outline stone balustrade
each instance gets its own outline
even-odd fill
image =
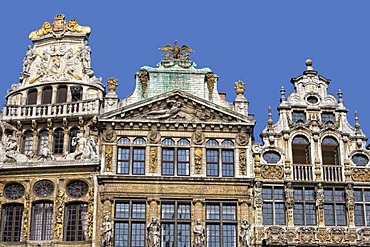
[[[75,102],[62,103],[58,104],[36,105],[22,105],[24,106],[16,105],[5,105],[3,112],[3,120],[10,120],[30,118],[38,118],[43,117],[45,118],[58,116],[59,117],[69,117],[74,115],[97,114],[99,113],[100,105],[100,99],[93,99],[91,100],[87,100]]]

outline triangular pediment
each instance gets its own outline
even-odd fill
[[[99,118],[100,121],[136,121],[145,122],[150,121],[199,123],[219,123],[238,122],[251,125],[254,125],[255,121],[252,116],[245,116],[234,111],[205,100],[188,93],[179,90],[175,90],[141,101],[125,106],[119,108],[102,114]]]

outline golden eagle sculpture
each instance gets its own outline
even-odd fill
[[[165,51],[173,55],[173,59],[181,59],[188,58],[189,54],[188,53],[196,52],[194,50],[189,47],[185,45],[181,45],[183,46],[179,47],[177,41],[174,41],[174,46],[172,47],[171,45],[167,45],[160,48],[158,49],[164,51]],[[185,52],[188,54],[182,55]]]

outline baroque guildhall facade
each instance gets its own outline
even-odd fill
[[[285,88],[281,89],[278,121],[273,123],[271,109],[266,127],[261,134],[262,144],[255,142],[253,136],[255,119],[248,111],[249,102],[244,96],[245,87],[242,81],[235,82],[235,101],[227,102],[223,94],[217,92],[218,76],[208,68],[198,69],[189,56],[193,50],[185,45],[168,45],[159,49],[167,52],[156,67],[143,66],[135,75],[136,88],[126,99],[120,99],[116,93],[118,81],[111,77],[104,83],[96,77],[91,66],[89,42],[90,27],[81,25],[74,19],[67,21],[64,15],[57,15],[52,22],[44,22],[41,28],[29,34],[33,45],[28,46],[18,84],[12,84],[5,97],[6,101],[1,116],[0,172],[1,246],[107,246],[158,247],[177,246],[181,247],[318,246],[370,246],[370,154],[366,147],[367,138],[361,130],[357,116],[355,126],[349,125],[341,91],[335,96],[327,93],[330,80],[317,74],[308,59],[304,73],[291,80],[295,91],[286,97]]]

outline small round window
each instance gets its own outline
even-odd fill
[[[314,96],[311,96],[307,97],[307,102],[311,104],[317,104],[318,102],[318,98]]]
[[[275,151],[266,151],[263,155],[263,159],[268,163],[275,163],[279,162],[281,157],[280,154]]]
[[[49,196],[53,193],[54,189],[54,185],[52,181],[48,180],[42,180],[37,182],[36,182],[33,187],[33,190],[34,194],[40,197],[44,197]]]
[[[5,186],[4,191],[4,195],[7,199],[16,200],[20,198],[25,194],[25,190],[24,186],[18,183],[13,183]]]
[[[368,164],[369,160],[370,159],[366,156],[362,154],[356,154],[352,156],[352,162],[357,165],[360,166],[364,166]]]
[[[88,186],[86,182],[78,180],[79,181],[74,181],[69,183],[67,186],[67,194],[72,197],[76,198],[80,198],[86,195],[88,191]]]

